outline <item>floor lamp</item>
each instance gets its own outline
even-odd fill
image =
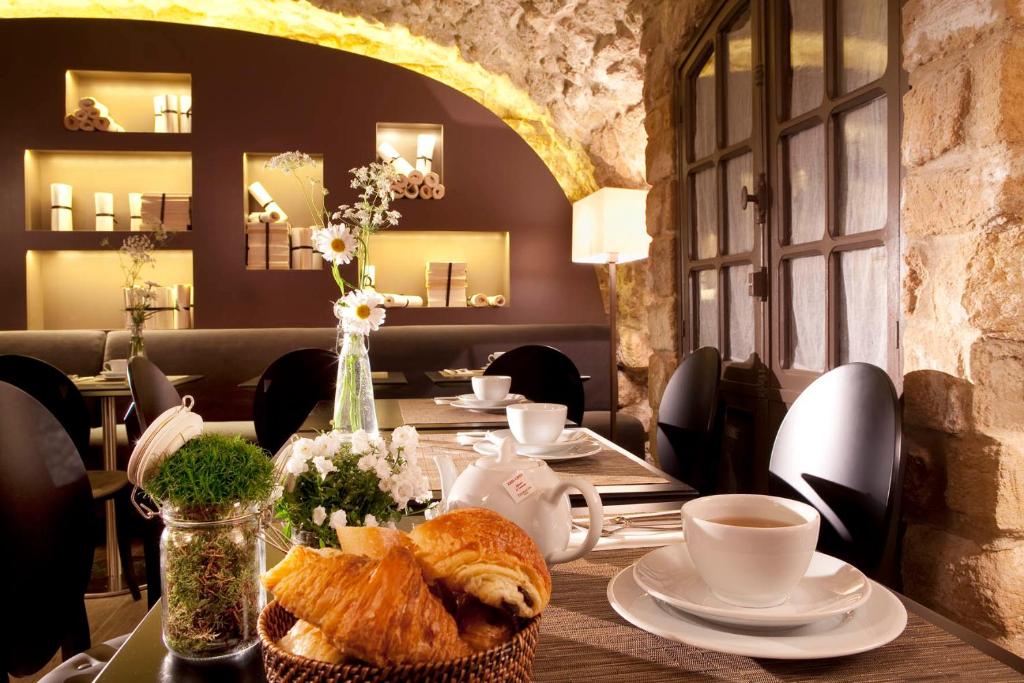
[[[609,435],[613,443],[616,437],[618,390],[617,354],[618,350],[616,265],[646,258],[651,240],[646,230],[646,190],[615,188],[603,188],[573,204],[572,261],[578,263],[607,264],[609,268],[610,364],[610,381],[611,397]]]

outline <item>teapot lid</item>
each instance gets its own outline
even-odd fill
[[[521,456],[517,452],[515,439],[510,436],[502,439],[498,446],[498,454],[494,456],[483,456],[476,461],[475,465],[483,469],[498,471],[513,471],[539,467],[545,464],[537,460]]]

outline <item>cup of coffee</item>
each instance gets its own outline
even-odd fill
[[[471,378],[472,389],[477,399],[483,401],[498,401],[504,399],[508,394],[511,384],[511,377],[500,375],[485,375],[481,376],[475,376]]]
[[[768,607],[784,603],[807,571],[817,544],[820,521],[819,513],[810,505],[779,497],[743,494],[727,494],[698,498],[683,505],[681,513],[687,549],[697,572],[714,595],[724,602],[741,607]]]
[[[499,351],[491,353],[487,356],[487,363],[490,364],[492,363],[504,353],[503,351]]]
[[[126,375],[128,362],[127,359],[111,359],[103,363],[103,371],[110,374],[119,375]]]
[[[547,445],[555,442],[564,430],[567,413],[566,405],[547,403],[522,403],[508,406],[506,412],[510,430],[518,443],[525,445]]]

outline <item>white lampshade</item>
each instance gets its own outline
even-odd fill
[[[580,263],[623,263],[647,258],[651,239],[646,230],[646,202],[647,190],[616,188],[603,188],[573,204],[572,261]]]

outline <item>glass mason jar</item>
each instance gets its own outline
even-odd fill
[[[205,660],[234,655],[258,643],[257,620],[267,598],[259,577],[265,569],[265,546],[261,531],[259,510],[254,506],[244,508],[236,506],[219,511],[186,511],[165,506],[160,510],[165,526],[160,543],[163,642],[171,652],[186,659]]]
[[[333,420],[333,429],[346,434],[350,434],[361,429],[375,436],[378,432],[371,373],[366,334],[343,333],[339,326],[339,339],[341,343],[337,373]]]

